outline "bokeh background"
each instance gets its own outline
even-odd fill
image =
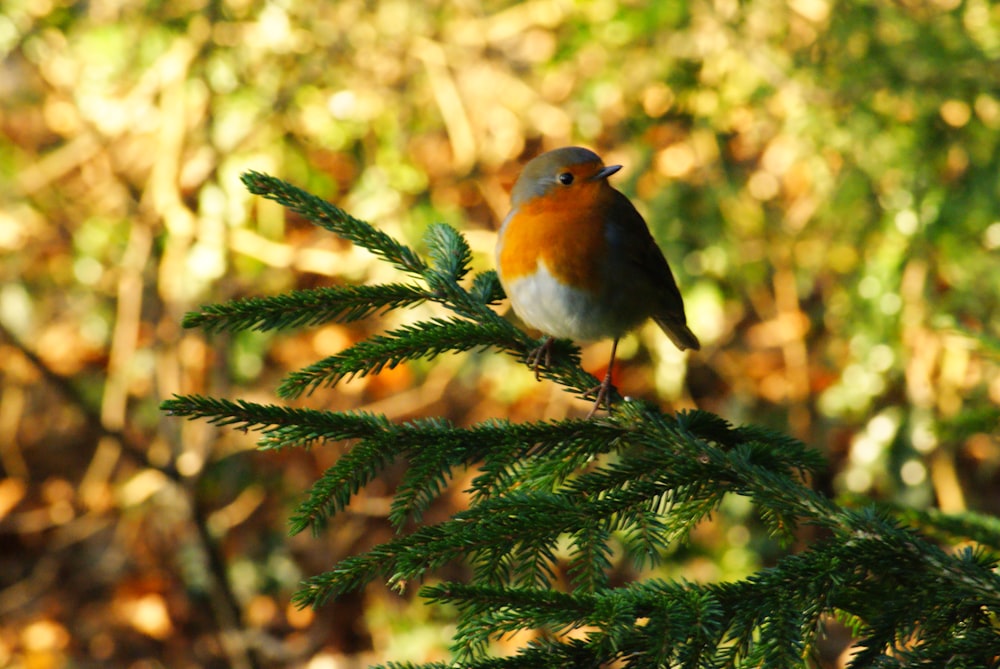
[[[256,453],[254,436],[162,416],[158,402],[180,391],[277,403],[274,391],[284,374],[390,326],[431,314],[422,310],[300,332],[210,336],[180,328],[182,314],[203,304],[315,286],[392,280],[392,269],[273,204],[247,195],[237,177],[249,168],[274,174],[317,194],[419,248],[426,224],[444,220],[469,235],[479,269],[491,269],[495,234],[520,164],[544,149],[580,143],[625,166],[614,183],[634,199],[670,259],[704,350],[684,357],[652,326],[625,341],[614,375],[622,391],[674,410],[696,407],[790,432],[826,454],[831,467],[815,485],[835,496],[863,495],[922,508],[1000,512],[1000,374],[1000,6],[984,0],[762,0],[481,2],[184,0],[178,2],[4,0],[0,2],[0,626],[0,666],[353,667],[381,661],[447,659],[450,613],[376,585],[317,611],[299,611],[288,602],[301,579],[392,535],[386,519],[392,476],[367,489],[323,537],[286,537],[286,517],[309,483],[347,447],[336,443],[305,452]],[[499,415],[525,421],[583,415],[589,406],[491,351],[412,364],[313,394],[306,406],[383,412],[395,420],[439,414],[464,425]],[[733,500],[674,554],[661,573],[701,581],[743,577],[779,555],[741,500]],[[427,517],[431,522],[464,505],[461,478]],[[850,649],[831,623],[831,648],[817,663],[842,667]],[[609,343],[584,348],[584,366],[601,375]]]

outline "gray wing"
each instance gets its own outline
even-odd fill
[[[644,220],[626,196],[615,190],[616,196],[620,201],[618,211],[628,213],[615,221],[622,237],[622,247],[632,251],[628,260],[636,268],[638,276],[642,276],[654,304],[650,314],[653,319],[680,350],[691,349],[700,350],[700,342],[687,326],[683,300],[667,260],[651,234]]]

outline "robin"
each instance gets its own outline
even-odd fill
[[[687,326],[682,298],[668,263],[644,221],[628,198],[609,184],[608,178],[620,170],[622,165],[605,166],[599,155],[583,147],[566,147],[540,154],[525,165],[511,193],[511,209],[500,228],[496,252],[498,275],[517,315],[527,324],[549,336],[529,358],[537,374],[543,356],[548,361],[553,337],[590,341],[612,338],[611,356],[603,382],[587,394],[597,393],[589,418],[604,403],[610,408],[611,373],[619,338],[651,317],[679,349],[700,349],[700,342]]]

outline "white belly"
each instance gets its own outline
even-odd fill
[[[516,313],[525,323],[549,335],[581,341],[592,341],[621,336],[638,323],[634,317],[623,323],[620,313],[616,319],[611,312],[615,309],[614,304],[601,306],[601,302],[591,293],[564,285],[554,278],[542,262],[536,275],[505,283],[505,287]]]

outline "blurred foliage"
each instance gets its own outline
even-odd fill
[[[338,351],[368,334],[363,325],[327,326],[295,336],[215,336],[207,341],[180,329],[182,314],[202,303],[322,285],[379,282],[385,266],[267,202],[249,198],[237,176],[250,168],[278,175],[415,244],[429,223],[440,220],[469,230],[478,268],[491,267],[495,231],[519,164],[542,149],[578,142],[625,166],[616,183],[635,200],[671,259],[705,350],[684,360],[651,328],[624,345],[616,380],[625,393],[785,429],[828,453],[832,471],[819,487],[945,510],[1000,511],[1000,446],[997,439],[1000,333],[1000,206],[1000,7],[983,0],[642,3],[618,1],[264,3],[252,0],[163,3],[0,0],[0,435],[2,566],[0,663],[159,660],[168,665],[285,666],[344,655],[365,662],[406,655],[373,626],[406,603],[379,589],[316,613],[295,611],[287,601],[301,575],[389,536],[386,499],[369,490],[354,516],[321,541],[281,539],[285,507],[337,456],[331,452],[251,454],[252,441],[201,425],[161,424],[156,405],[173,391],[267,397],[286,371]],[[494,356],[472,355],[399,368],[305,400],[314,407],[369,408],[395,417],[442,414],[463,425],[489,416],[558,417],[587,408]],[[720,563],[742,573],[770,557],[745,510],[729,509],[694,536],[686,573],[697,581],[721,578]],[[413,659],[436,658],[446,640],[414,631]],[[253,645],[217,634],[235,622],[257,633]],[[586,349],[583,360],[592,370],[605,355],[607,343]]]

